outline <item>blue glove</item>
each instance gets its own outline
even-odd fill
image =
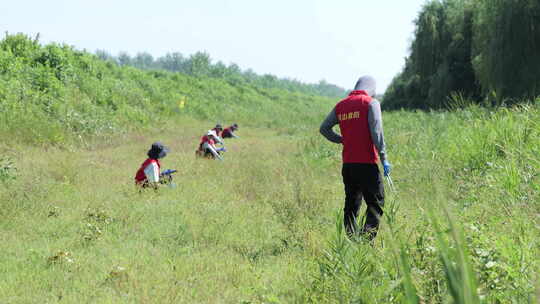
[[[392,168],[391,164],[386,160],[384,160],[383,163],[384,172],[384,176],[389,176]]]
[[[221,147],[223,148],[218,148],[217,151],[222,152],[226,152],[227,151],[225,147]]]
[[[165,171],[160,174],[162,175],[170,175],[177,172],[177,170],[172,169],[169,169],[165,170]]]

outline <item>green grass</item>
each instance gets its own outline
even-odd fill
[[[306,128],[316,122],[320,109],[335,100],[329,98],[289,90],[263,87],[259,84],[239,81],[234,77],[213,78],[205,76],[195,77],[184,74],[161,71],[145,71],[104,61],[91,54],[66,45],[52,44],[42,45],[36,40],[22,34],[7,35],[0,43],[0,141],[16,141],[36,146],[62,146],[71,145],[78,146],[89,144],[90,139],[105,138],[122,133],[136,132],[150,127],[185,126],[181,122],[196,119],[217,122],[236,122],[243,126],[272,128],[284,133],[289,133],[299,128]]]
[[[327,142],[318,133],[318,125],[337,100],[215,79],[163,72],[146,72],[101,61],[90,54],[55,44],[44,46],[20,34],[0,40],[0,254],[0,303],[66,302],[127,303],[534,303],[538,301],[540,257],[540,116],[539,99],[515,108],[455,107],[452,112],[393,112],[384,114],[386,137],[396,190],[388,191],[382,228],[374,244],[348,241],[342,227],[343,188],[340,172],[340,147]],[[179,170],[175,180],[179,187],[137,193],[132,180],[151,143],[159,139],[173,149],[162,165]],[[229,141],[225,162],[198,160],[193,156],[201,135],[216,122],[239,122],[241,139]]]
[[[193,156],[200,134],[213,124],[186,118],[158,129],[127,133],[94,140],[86,146],[44,147],[4,142],[0,146],[4,166],[0,177],[0,250],[3,258],[0,262],[0,303],[62,302],[133,303],[434,303],[535,303],[540,270],[540,201],[539,194],[540,110],[537,105],[511,109],[485,109],[472,107],[454,112],[403,112],[385,113],[385,128],[396,191],[388,191],[382,230],[373,245],[349,242],[344,235],[340,220],[343,198],[338,147],[327,142],[317,134],[317,123],[331,106],[312,109],[317,114],[311,122],[293,123],[281,129],[246,127],[240,130],[241,139],[229,142],[225,162],[197,160]],[[175,179],[178,186],[139,194],[132,183],[134,173],[144,158],[150,143],[160,139],[173,149],[162,165],[180,170]]]

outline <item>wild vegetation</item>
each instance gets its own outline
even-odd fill
[[[162,71],[145,71],[100,60],[94,55],[76,50],[69,46],[54,44],[43,46],[35,39],[19,34],[6,36],[0,43],[0,138],[23,140],[35,144],[63,144],[67,142],[85,142],[90,137],[105,136],[144,127],[161,127],[186,118],[209,119],[216,121],[242,121],[245,126],[261,126],[287,129],[293,126],[281,125],[280,120],[298,121],[302,125],[316,120],[314,113],[317,106],[328,102],[328,98],[281,89],[247,84],[233,81],[234,76],[221,78],[208,77],[204,75],[193,77],[185,74]]]
[[[6,303],[45,302],[117,302],[332,303],[360,302],[365,303],[534,303],[538,283],[540,244],[540,182],[538,156],[540,149],[540,108],[524,108],[493,111],[469,107],[454,113],[390,113],[385,116],[388,141],[394,167],[395,192],[387,189],[386,212],[381,231],[374,245],[350,242],[344,235],[340,218],[343,201],[338,148],[315,136],[316,124],[309,135],[300,130],[285,135],[266,128],[242,128],[242,140],[227,143],[229,151],[224,162],[196,160],[193,154],[200,132],[212,124],[187,119],[157,132],[136,132],[84,149],[44,148],[4,142],[0,150],[14,164],[3,171],[0,191],[0,224],[3,282],[0,287],[0,299]],[[140,194],[134,189],[132,178],[150,143],[158,138],[171,146],[172,152],[163,162],[165,167],[181,170],[176,178],[177,188],[165,188]]]
[[[440,109],[456,101],[469,100],[486,104],[506,104],[525,103],[540,95],[540,11],[540,2],[536,0],[508,1],[503,0],[431,0],[426,3],[416,20],[416,30],[410,52],[403,70],[393,81],[384,98],[386,109],[412,108],[417,109]]]
[[[235,84],[222,79],[161,71],[144,71],[99,60],[96,56],[57,44],[43,46],[23,35],[14,35],[0,41],[0,235],[1,269],[0,302],[198,303],[535,303],[538,299],[540,264],[540,160],[540,109],[538,101],[525,105],[498,108],[464,105],[451,112],[384,112],[384,117],[389,156],[394,166],[395,190],[388,189],[382,229],[374,244],[348,241],[342,230],[341,213],[343,193],[340,175],[340,146],[330,144],[317,134],[319,124],[337,100],[287,90]],[[177,187],[139,193],[133,186],[133,176],[151,143],[160,139],[173,150],[163,161],[164,167],[178,169]],[[223,162],[196,160],[193,155],[202,132],[217,122],[239,122],[241,139],[227,142],[228,151]]]

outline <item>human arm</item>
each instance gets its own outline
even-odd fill
[[[222,137],[218,136],[216,138],[216,143],[223,145],[224,144],[223,139]]]
[[[145,174],[147,180],[152,187],[157,188],[158,186],[160,173],[159,166],[154,162],[149,163],[144,170],[144,174]]]
[[[322,123],[319,130],[322,135],[328,140],[334,143],[338,144],[342,143],[342,137],[336,133],[332,129],[338,122],[337,116],[334,108],[328,115],[324,121]]]
[[[368,122],[372,141],[376,148],[379,154],[379,157],[383,165],[384,171],[384,175],[387,176],[389,175],[391,170],[391,166],[387,159],[386,154],[386,148],[384,139],[384,135],[381,109],[379,101],[373,100],[370,104],[368,114]]]
[[[177,172],[177,170],[173,169],[168,169],[160,173],[160,179],[159,184],[168,184],[172,183],[173,178],[173,174]]]
[[[368,121],[371,138],[373,143],[377,149],[381,163],[386,159],[386,148],[384,139],[384,135],[381,109],[379,101],[373,100],[369,106],[368,117]]]

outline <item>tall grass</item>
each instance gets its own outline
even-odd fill
[[[359,276],[337,290],[344,278],[332,278],[322,272],[317,276],[312,290],[323,290],[317,299],[324,302],[331,301],[324,296],[335,292],[336,302],[387,303],[451,302],[456,303],[533,303],[539,264],[533,261],[540,250],[540,244],[536,236],[540,228],[537,215],[540,211],[538,184],[539,177],[538,154],[540,130],[537,123],[539,112],[538,104],[509,108],[483,108],[472,106],[451,112],[393,112],[385,115],[385,127],[391,160],[396,167],[395,174],[396,192],[387,191],[385,222],[375,247],[366,257],[346,258],[341,263],[362,265],[367,262],[373,264],[380,271]],[[339,170],[333,164],[339,156],[339,148],[330,146],[323,139],[309,141],[306,151],[327,151],[322,153],[308,153],[314,164],[323,170]],[[331,240],[328,247],[335,248],[335,241]],[[387,281],[394,284],[382,288]]]
[[[57,45],[45,47],[18,35],[0,43],[0,109],[0,137],[0,241],[2,283],[0,287],[0,302],[13,303],[53,302],[150,303],[534,303],[537,299],[540,247],[540,169],[540,110],[538,102],[511,108],[483,108],[471,105],[451,112],[393,112],[383,114],[390,161],[394,164],[395,192],[387,189],[385,212],[381,230],[374,243],[353,242],[346,238],[342,223],[343,193],[340,172],[340,146],[328,143],[317,133],[318,125],[332,106],[327,99],[278,91],[234,86],[225,83],[162,72],[142,72],[134,69],[109,66],[88,54]],[[133,187],[133,174],[144,159],[149,145],[157,139],[172,147],[172,152],[163,161],[163,167],[178,169],[177,187],[139,193]],[[239,122],[241,139],[228,142],[225,162],[195,160],[194,154],[200,135],[218,120]]]
[[[395,192],[388,190],[382,229],[373,244],[349,241],[343,232],[340,216],[343,200],[338,147],[327,143],[317,135],[314,124],[309,139],[301,128],[287,132],[248,127],[241,130],[242,140],[228,142],[229,151],[224,162],[196,161],[193,155],[200,132],[213,123],[189,120],[158,131],[149,130],[119,137],[113,144],[97,142],[93,149],[50,147],[46,149],[20,144],[1,144],[0,151],[12,160],[15,178],[0,182],[0,224],[3,282],[0,286],[0,299],[9,303],[48,301],[84,302],[90,299],[103,303],[134,302],[214,302],[279,303],[284,302],[353,303],[534,303],[539,265],[538,178],[538,107],[491,110],[470,107],[457,112],[406,112],[386,113],[384,118],[390,158],[394,165]],[[132,176],[145,155],[147,145],[158,139],[171,146],[173,152],[163,161],[164,167],[179,169],[177,188],[139,194],[133,189]],[[480,125],[486,128],[504,128],[526,139],[528,144],[514,147],[505,142],[511,139],[506,131],[471,128]],[[506,153],[476,152],[478,148],[489,144],[479,133],[488,134]]]

